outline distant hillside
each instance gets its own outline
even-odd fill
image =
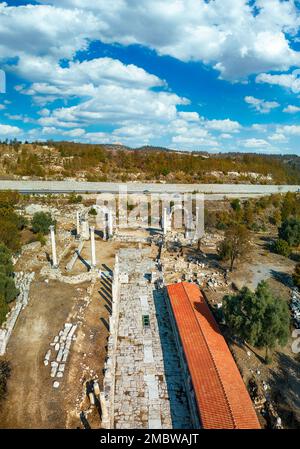
[[[187,152],[151,146],[145,146],[134,149],[118,144],[113,145],[103,144],[98,145],[67,142],[50,142],[44,143],[36,142],[24,144],[14,141],[0,144],[0,178],[13,178],[72,179],[91,181],[111,181],[122,182],[131,181],[193,183],[250,183],[273,184],[300,184],[300,158],[295,155],[287,155],[283,156],[236,153],[228,153],[210,154],[206,152]]]

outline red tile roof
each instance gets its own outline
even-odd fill
[[[194,391],[200,418],[203,428],[232,429],[232,428],[241,429],[260,428],[259,422],[250,397],[236,364],[223,336],[199,288],[196,284],[184,282],[167,286],[168,294],[188,366]]]

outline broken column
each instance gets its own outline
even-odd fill
[[[54,268],[58,268],[57,257],[56,248],[55,233],[55,229],[54,225],[51,225],[50,228],[51,239],[52,253],[52,267]]]
[[[76,213],[76,238],[80,238],[80,215],[78,210]]]
[[[91,268],[95,268],[96,266],[96,258],[95,241],[95,228],[96,227],[92,226],[90,228],[91,247]]]

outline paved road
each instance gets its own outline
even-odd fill
[[[264,185],[242,184],[181,184],[143,183],[118,183],[96,182],[55,181],[4,181],[0,180],[0,190],[16,190],[23,194],[33,193],[37,194],[58,193],[69,193],[73,192],[78,193],[119,193],[120,187],[127,190],[128,193],[163,193],[186,192],[202,193],[214,196],[220,196],[224,195],[231,196],[254,196],[265,195],[275,193],[285,193],[289,191],[293,192],[300,191],[300,186],[290,185]]]

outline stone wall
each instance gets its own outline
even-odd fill
[[[138,243],[147,244],[151,243],[151,237],[141,237],[133,235],[117,234],[116,233],[113,237],[113,240],[124,243]]]
[[[58,269],[54,269],[48,266],[45,266],[41,271],[41,275],[48,279],[55,280],[68,284],[78,284],[89,281],[93,281],[99,275],[100,271],[101,270],[91,270],[91,271],[72,276],[64,276],[61,272],[59,268]]]
[[[103,391],[100,396],[101,397],[102,415],[102,427],[109,429],[113,428],[114,422],[114,404],[115,382],[116,360],[116,353],[118,333],[119,307],[119,296],[120,292],[119,273],[119,260],[118,255],[116,255],[112,286],[112,313],[110,317],[109,324],[110,336],[109,334],[107,357],[105,365],[105,374],[103,382]]]
[[[21,310],[27,306],[29,299],[29,294],[31,282],[33,281],[35,274],[34,272],[28,273],[19,272],[15,274],[15,280],[17,288],[21,291],[17,298],[16,303],[14,307],[9,314],[6,322],[2,325],[2,329],[0,329],[0,355],[4,355],[6,351],[6,348],[14,327],[21,311]]]

